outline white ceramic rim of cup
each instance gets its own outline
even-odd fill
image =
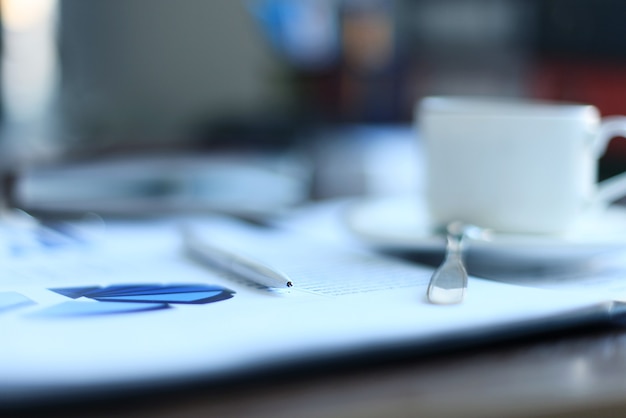
[[[570,102],[562,102],[521,98],[506,98],[473,96],[469,97],[461,96],[429,96],[422,99],[417,106],[416,112],[421,116],[425,112],[431,115],[439,114],[444,115],[456,115],[522,118],[527,117],[564,118],[597,117],[599,112],[593,105]]]

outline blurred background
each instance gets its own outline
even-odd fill
[[[102,203],[103,198],[125,198],[140,191],[151,198],[146,206],[185,194],[178,206],[189,205],[202,192],[208,207],[227,191],[227,206],[260,197],[260,190],[284,190],[270,200],[287,202],[347,195],[410,191],[418,187],[419,173],[412,158],[413,110],[417,100],[431,94],[467,94],[535,98],[593,103],[605,115],[626,113],[626,2],[613,0],[183,0],[2,0],[2,56],[0,166],[4,173],[5,194],[13,193],[18,176],[21,204],[33,206],[72,201]],[[601,163],[601,178],[623,170],[626,159],[626,141],[613,141]],[[110,167],[111,158],[159,156],[146,164],[131,159]],[[170,156],[194,155],[194,164],[179,159],[173,167]],[[128,184],[122,197],[107,181]],[[94,171],[92,166],[105,158],[108,163]],[[93,197],[93,188],[110,193]],[[202,186],[189,181],[204,176]],[[173,180],[176,172],[185,174]]]

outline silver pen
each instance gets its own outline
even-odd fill
[[[285,274],[259,261],[237,254],[235,254],[213,245],[200,238],[190,227],[182,227],[182,233],[184,246],[188,254],[196,260],[210,265],[221,270],[232,273],[255,283],[265,286],[274,288],[289,287],[293,286],[292,280]]]

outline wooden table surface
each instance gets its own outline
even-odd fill
[[[229,382],[223,385],[200,383],[182,389],[150,392],[137,396],[116,396],[97,401],[4,411],[1,416],[126,417],[360,417],[599,417],[626,416],[626,328],[616,326],[555,334],[445,353],[416,356],[393,361],[337,370],[327,369]]]

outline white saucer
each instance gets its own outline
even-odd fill
[[[490,232],[483,238],[470,240],[469,247],[474,254],[491,257],[504,257],[510,261],[564,262],[578,260],[621,249],[626,251],[626,207],[612,206],[604,211],[587,215],[573,230],[559,235],[539,235],[509,234]],[[443,237],[435,232],[435,226],[429,218],[423,201],[416,197],[389,197],[361,201],[353,205],[348,212],[347,223],[351,231],[367,243],[381,250],[409,252],[431,252],[444,250],[445,241]]]

